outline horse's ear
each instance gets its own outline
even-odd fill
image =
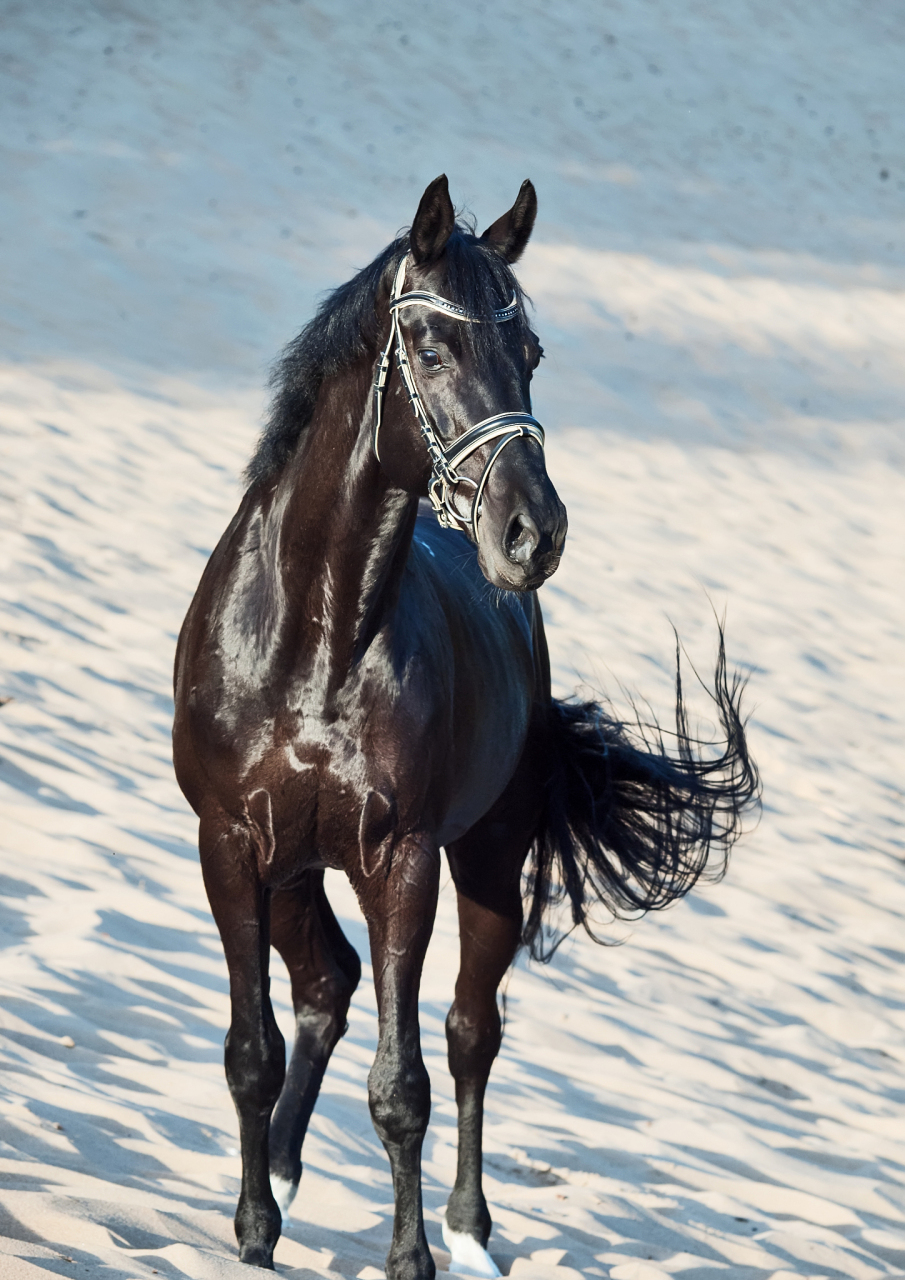
[[[455,226],[455,213],[449,194],[447,176],[442,174],[427,186],[423,194],[411,229],[410,238],[411,253],[416,264],[432,261],[440,257]]]
[[[510,263],[516,262],[520,257],[530,237],[537,214],[537,198],[535,189],[530,180],[525,180],[511,209],[490,226],[484,233],[481,239],[489,244]]]

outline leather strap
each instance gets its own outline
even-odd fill
[[[374,386],[375,418],[373,444],[375,455],[379,461],[379,434],[385,390],[392,362],[394,343],[397,364],[430,458],[432,473],[427,495],[442,527],[470,531],[477,542],[482,496],[493,466],[506,446],[516,439],[528,437],[544,448],[544,430],[532,415],[518,411],[500,413],[475,424],[444,449],[429,418],[413,377],[398,316],[400,310],[407,306],[422,305],[467,323],[482,323],[480,318],[469,315],[466,309],[438,295],[425,291],[401,292],[409,260],[406,254],[397,268],[389,304],[391,323],[389,336],[379,362]],[[458,466],[485,445],[499,440],[476,483],[458,471]],[[459,512],[453,504],[456,488],[466,483],[475,490],[467,517]],[[518,315],[518,304],[514,294],[510,305],[493,311],[495,323],[504,323]]]

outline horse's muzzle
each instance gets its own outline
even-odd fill
[[[489,581],[501,588],[520,592],[535,589],[554,573],[560,562],[567,534],[567,518],[564,506],[557,500],[555,509],[547,514],[542,524],[526,509],[520,509],[512,515],[502,542],[501,553],[482,556],[482,567]]]

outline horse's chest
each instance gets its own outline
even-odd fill
[[[299,695],[291,724],[286,717],[271,742],[269,775],[279,784],[274,799],[274,826],[286,832],[286,868],[274,867],[278,881],[292,865],[350,867],[350,858],[365,865],[399,838],[418,832],[443,845],[467,831],[494,803],[514,772],[523,748],[533,693],[530,652],[519,636],[516,644],[500,625],[455,636],[455,656],[448,647],[437,653],[428,638],[401,652],[389,643],[374,648],[339,695],[329,703]]]

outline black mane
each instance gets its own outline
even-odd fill
[[[383,289],[388,293],[397,266],[410,247],[407,233],[396,239],[362,270],[324,299],[312,320],[284,350],[274,366],[270,381],[274,394],[268,419],[244,476],[250,487],[275,475],[287,462],[312,416],[321,384],[370,350],[376,358],[379,339],[377,301]],[[463,333],[481,367],[489,367],[502,345],[501,327],[492,321],[492,310],[509,303],[514,293],[520,305],[526,299],[509,265],[494,249],[477,238],[472,227],[459,221],[447,244],[444,295],[485,322],[463,326]],[[516,319],[506,323],[527,329],[523,305]]]

